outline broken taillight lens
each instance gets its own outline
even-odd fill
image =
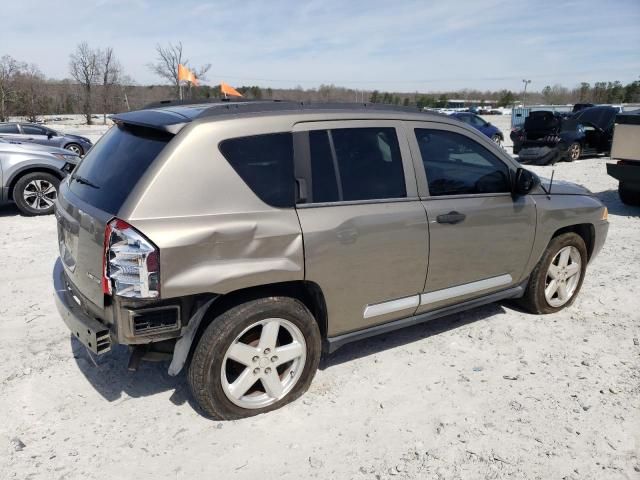
[[[110,295],[114,294],[125,298],[159,298],[159,250],[146,238],[129,224],[119,219],[115,219],[108,223],[105,230],[104,245],[102,289],[105,294]]]

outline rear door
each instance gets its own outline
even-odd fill
[[[305,257],[305,279],[319,284],[324,294],[329,317],[328,335],[334,336],[412,315],[418,306],[419,294],[423,290],[427,267],[428,247],[428,232],[425,211],[417,195],[416,182],[407,142],[398,121],[337,121],[298,124],[293,132],[296,157],[296,174],[300,192],[297,210],[303,232]]]
[[[20,132],[16,123],[2,123],[0,126],[0,138],[4,138],[4,139],[9,141],[13,140],[17,140],[20,135]]]
[[[430,237],[430,250],[428,274],[419,312],[436,309],[507,288],[521,282],[535,237],[536,217],[535,203],[530,196],[511,197],[510,177],[516,170],[494,152],[487,140],[456,126],[427,122],[407,122],[408,134],[416,162],[419,189],[428,218]]]

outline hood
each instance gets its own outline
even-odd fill
[[[17,151],[36,154],[52,154],[63,155],[72,163],[76,163],[80,160],[79,156],[65,149],[51,146],[25,142],[12,141],[6,140],[2,142],[3,150],[12,151]]]
[[[551,194],[568,195],[592,195],[592,192],[583,186],[570,182],[554,179],[551,188]],[[542,177],[540,177],[541,185],[549,192],[550,179]],[[539,185],[535,190],[530,193],[534,194],[547,194]]]

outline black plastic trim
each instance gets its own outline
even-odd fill
[[[458,304],[427,312],[417,315],[390,322],[334,337],[328,337],[323,346],[323,350],[327,353],[332,353],[346,344],[393,331],[399,329],[433,320],[444,316],[464,311],[501,300],[521,297],[524,293],[528,279],[518,285],[505,290]]]

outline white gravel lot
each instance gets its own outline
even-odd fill
[[[583,183],[609,206],[611,226],[605,247],[588,269],[582,292],[573,307],[554,315],[533,316],[505,304],[495,304],[344,347],[324,361],[307,395],[277,412],[241,421],[211,422],[193,410],[184,375],[169,378],[166,364],[143,364],[136,374],[127,372],[127,349],[119,349],[94,364],[61,321],[54,306],[51,271],[57,252],[55,217],[25,218],[13,207],[0,207],[0,391],[0,479],[206,478],[271,479],[331,478],[342,479],[424,478],[429,479],[640,479],[640,290],[640,210],[622,205],[617,196],[615,180],[607,176],[603,157],[555,165],[555,178]],[[507,117],[488,117],[508,135]],[[535,167],[537,172],[550,176],[550,167]]]

